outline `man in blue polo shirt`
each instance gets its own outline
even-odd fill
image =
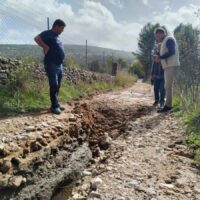
[[[63,45],[59,38],[59,35],[63,32],[66,25],[65,24],[62,20],[58,19],[53,23],[52,29],[50,30],[45,31],[41,33],[34,38],[35,42],[43,49],[44,55],[44,64],[46,73],[49,81],[50,93],[51,107],[51,111],[56,114],[60,114],[62,109],[65,109],[61,107],[60,106],[58,100],[58,95],[61,82],[62,78],[63,69],[62,64],[64,60],[65,56],[64,46]]]

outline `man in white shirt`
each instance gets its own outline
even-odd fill
[[[160,51],[160,55],[159,57],[161,61],[162,66],[164,70],[165,87],[166,95],[166,99],[165,106],[161,109],[158,112],[162,113],[167,112],[172,109],[173,89],[173,84],[177,67],[180,66],[179,55],[178,47],[176,41],[174,37],[170,36],[167,35],[165,29],[161,27],[155,29],[155,39],[159,42],[161,42]]]

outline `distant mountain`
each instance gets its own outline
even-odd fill
[[[88,46],[88,51],[87,49],[88,55],[88,63],[90,63],[94,61],[98,61],[100,64],[105,63],[109,57],[113,58],[116,63],[119,58],[123,58],[127,63],[131,63],[135,58],[132,54],[131,52],[116,50],[105,48],[90,46]],[[5,44],[7,45],[0,45],[0,56],[3,56],[11,58],[19,58],[24,56],[28,56],[33,55],[31,56],[36,57],[42,60],[43,56],[42,51],[38,46],[34,45],[9,45]],[[86,50],[85,46],[79,45],[65,45],[66,55],[68,56],[72,56],[77,63],[82,66],[85,66],[86,61]]]

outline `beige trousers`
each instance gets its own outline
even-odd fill
[[[164,73],[165,85],[166,98],[166,102],[165,105],[169,107],[172,107],[173,91],[173,84],[175,76],[176,71],[176,67],[175,66],[173,67],[169,67],[164,69]]]

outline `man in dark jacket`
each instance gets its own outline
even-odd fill
[[[53,23],[52,29],[50,30],[45,31],[41,33],[34,38],[35,42],[42,48],[45,56],[44,57],[44,64],[46,73],[49,81],[50,93],[51,107],[51,111],[56,114],[60,114],[62,109],[59,104],[58,100],[58,96],[60,85],[61,83],[63,70],[62,65],[63,62],[65,57],[64,47],[60,40],[59,39],[59,35],[63,32],[66,25],[65,24],[62,20],[58,19]]]
[[[153,82],[154,88],[155,101],[153,105],[156,106],[160,103],[160,107],[163,107],[164,105],[165,92],[164,83],[164,71],[162,67],[161,63],[158,56],[159,56],[159,44],[157,44],[152,51],[152,63],[151,78]]]

